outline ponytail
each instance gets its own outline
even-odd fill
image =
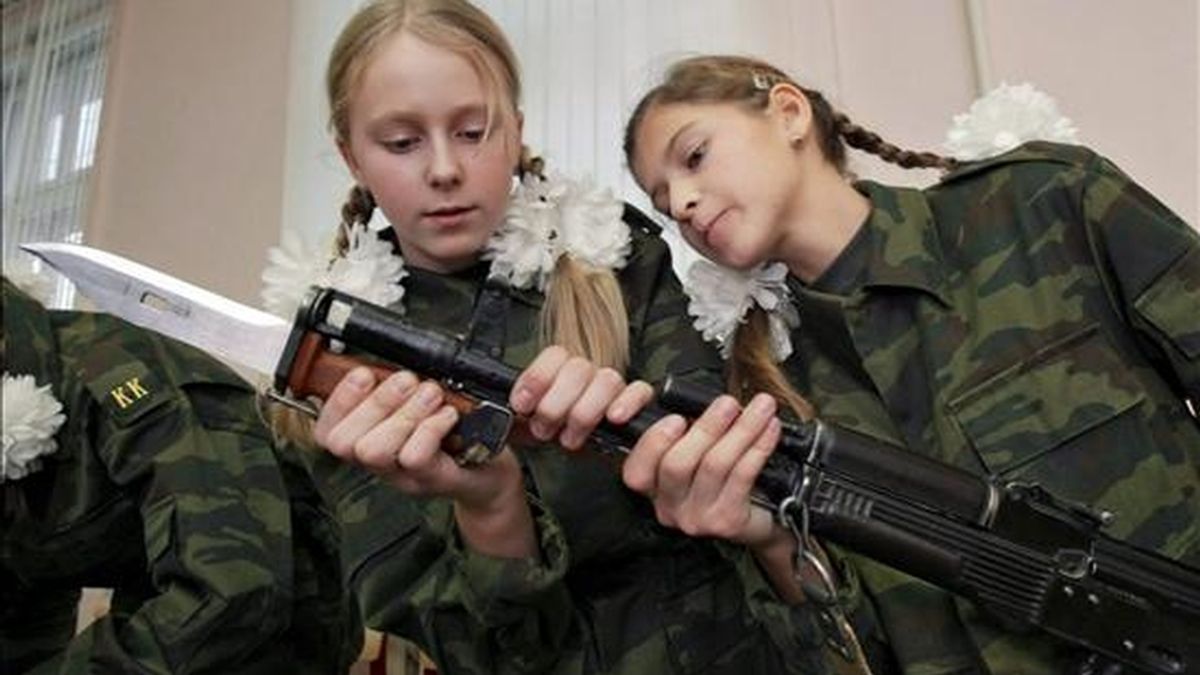
[[[559,344],[573,354],[586,357],[594,363],[624,373],[629,362],[628,316],[618,281],[611,270],[594,267],[564,254],[559,258],[549,281],[545,301],[539,319],[539,336],[542,345]]]
[[[815,413],[813,405],[791,386],[783,372],[775,361],[770,344],[769,318],[765,310],[755,305],[748,313],[743,324],[739,326],[734,336],[734,343],[726,369],[726,389],[743,403],[747,403],[754,394],[761,391],[773,395],[782,406],[788,409],[801,420],[811,419]]]

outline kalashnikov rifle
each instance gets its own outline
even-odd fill
[[[1085,650],[1150,673],[1177,675],[1200,667],[1200,570],[1118,540],[1102,530],[1113,516],[1057,499],[1037,485],[982,477],[819,420],[785,425],[778,445],[756,484],[755,501],[773,510],[797,534],[802,553],[810,535],[816,535],[967,598],[1013,626],[1038,629]],[[463,340],[413,325],[397,313],[331,289],[314,288],[291,324],[112,254],[76,245],[42,244],[25,247],[71,278],[101,309],[274,376],[274,397],[296,404],[310,396],[325,397],[364,354],[442,382],[463,415],[448,451],[464,464],[480,463],[501,450],[515,418],[506,401],[519,371],[501,361],[468,348]],[[614,454],[625,454],[640,435],[669,410],[695,416],[706,407],[713,394],[670,379],[662,385],[658,400],[623,427],[602,423],[589,440],[591,448]],[[350,348],[351,355],[330,351],[334,340]]]

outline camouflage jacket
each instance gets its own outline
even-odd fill
[[[926,191],[859,183],[874,208],[865,226],[829,270],[810,287],[791,281],[803,307],[796,354],[786,365],[795,383],[815,402],[821,417],[981,474],[1038,483],[1060,497],[1116,513],[1107,533],[1180,560],[1200,565],[1200,429],[1184,400],[1200,401],[1200,236],[1103,158],[1085,149],[1037,142],[988,161],[963,166]],[[859,621],[883,626],[866,640],[887,640],[900,670],[906,673],[1060,673],[1076,654],[1045,637],[1007,633],[982,610],[881,565],[851,555],[869,601]]]
[[[613,461],[592,453],[567,453],[552,445],[519,448],[540,544],[541,561],[494,559],[465,549],[456,533],[449,504],[444,500],[416,500],[321,452],[313,468],[342,520],[349,582],[358,595],[367,625],[417,641],[446,673],[645,673],[823,673],[814,625],[806,612],[786,614],[746,553],[660,527],[648,501],[625,488]],[[632,360],[628,375],[654,382],[670,372],[712,378],[721,364],[688,324],[682,290],[672,273],[667,248],[643,215],[629,209],[626,219],[633,224],[633,252],[627,266],[618,274],[630,320]],[[481,265],[456,275],[437,275],[414,269],[406,280],[405,313],[414,323],[450,334],[466,334],[488,267]],[[508,312],[489,327],[503,332],[503,360],[517,368],[527,364],[539,351],[535,329],[543,297],[536,291],[510,290]],[[795,621],[785,631],[782,621]]]
[[[61,402],[67,419],[56,435],[57,449],[36,473],[2,483],[4,515],[0,540],[0,671],[49,673],[330,673],[344,671],[360,649],[361,637],[355,611],[341,585],[337,529],[299,460],[277,453],[258,412],[255,392],[224,367],[197,351],[102,314],[48,311],[4,280],[4,368],[8,374],[31,374]],[[82,586],[114,587],[112,611],[74,638],[75,601]]]

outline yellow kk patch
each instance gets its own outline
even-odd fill
[[[124,410],[128,408],[149,395],[150,391],[142,384],[139,377],[133,377],[110,389],[109,394],[120,409]]]
[[[94,398],[119,426],[126,426],[144,417],[160,406],[174,399],[178,391],[164,384],[162,377],[153,372],[145,363],[119,351],[110,349],[99,352],[85,363],[86,384]]]

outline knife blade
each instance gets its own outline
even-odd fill
[[[267,395],[315,416],[316,408],[305,402],[311,397],[327,398],[346,373],[362,364],[371,368],[379,382],[398,369],[330,351],[330,338],[341,339],[348,320],[357,312],[369,314],[377,326],[388,329],[403,323],[386,311],[329,289],[316,289],[291,323],[118,255],[85,245],[61,243],[28,243],[21,247],[67,277],[102,311],[273,378],[274,387]],[[444,449],[462,464],[481,464],[502,449],[515,416],[505,406],[450,390],[445,399],[460,412],[460,421]],[[401,324],[401,330],[388,333],[405,339],[372,343],[378,347],[375,354],[426,375],[419,366],[426,365],[426,350],[440,359],[455,358],[462,348],[453,339]],[[491,390],[500,399],[515,378],[515,372],[501,367]],[[406,364],[405,357],[417,360]]]
[[[246,367],[263,374],[273,375],[282,355],[292,328],[291,324],[278,317],[234,301],[136,262],[96,248],[66,243],[34,243],[21,245],[22,249],[37,256],[72,281],[80,293],[90,299],[99,310],[118,316],[134,324],[187,343],[220,358]]]

